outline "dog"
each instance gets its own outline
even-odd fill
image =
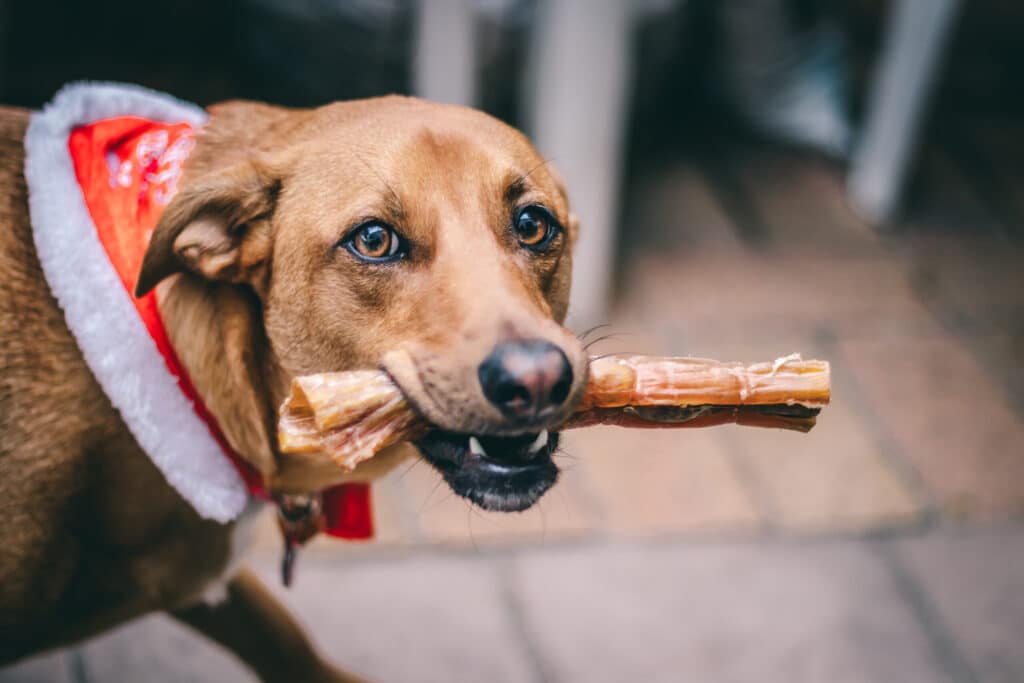
[[[135,282],[137,297],[154,290],[169,341],[228,442],[273,494],[303,494],[348,481],[373,481],[417,452],[438,470],[455,493],[488,510],[515,511],[530,507],[557,480],[555,429],[581,397],[587,374],[587,358],[578,338],[561,325],[567,312],[576,224],[559,176],[521,133],[482,112],[397,95],[299,110],[237,100],[211,107],[172,199],[158,220]],[[249,572],[233,570],[233,535],[244,522],[221,523],[201,517],[153,465],[91,371],[46,280],[33,240],[24,168],[28,110],[0,108],[0,514],[6,534],[0,550],[0,665],[91,636],[144,613],[163,610],[229,649],[266,681],[357,681],[319,655],[287,612]],[[287,456],[276,450],[276,411],[295,375],[376,367],[384,368],[434,429],[414,445],[395,446],[347,474],[326,458]],[[202,598],[217,583],[226,581],[226,597],[214,604]]]

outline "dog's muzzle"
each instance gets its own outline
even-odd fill
[[[557,481],[558,470],[551,457],[558,445],[559,433],[545,431],[513,437],[478,436],[433,430],[415,444],[429,463],[437,469],[454,492],[486,510],[506,512],[516,512],[528,509]]]

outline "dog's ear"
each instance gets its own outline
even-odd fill
[[[165,210],[154,229],[135,287],[135,297],[146,294],[166,277],[181,271],[191,271],[207,279],[240,283],[247,282],[259,288],[272,245],[270,223],[280,182],[268,168],[254,160],[244,160],[229,168],[205,175],[183,188]]]

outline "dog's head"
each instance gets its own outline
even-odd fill
[[[558,435],[548,430],[563,421],[582,393],[587,373],[586,356],[577,338],[561,326],[568,304],[572,249],[577,230],[563,187],[553,170],[520,133],[493,118],[470,109],[393,97],[298,112],[239,102],[216,108],[189,162],[181,189],[155,229],[136,291],[145,292],[171,273],[188,272],[201,279],[234,283],[253,290],[275,364],[285,376],[373,367],[387,369],[417,410],[436,428],[416,445],[459,494],[488,509],[519,510],[532,505],[554,482],[558,472],[551,459]]]

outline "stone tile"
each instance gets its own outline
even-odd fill
[[[882,342],[864,340],[842,341],[839,345],[846,363],[863,388],[878,421],[897,443],[902,454],[912,463],[944,512],[957,516],[992,518],[1018,514],[1024,511],[1024,424],[1008,406],[1001,387],[995,384],[966,349],[949,337]]]
[[[878,254],[881,250],[877,232],[857,218],[847,207],[844,172],[837,165],[799,153],[777,149],[744,150],[740,157],[732,160],[730,166],[753,204],[767,234],[769,249],[783,253],[842,254]]]
[[[972,334],[999,334],[1020,326],[1024,304],[1024,270],[1019,266],[1024,255],[1024,245],[978,240],[976,235],[958,233],[913,235],[905,249],[914,293],[925,306],[951,329]]]
[[[501,513],[484,511],[455,495],[435,470],[425,463],[416,466],[403,478],[404,492],[414,511],[413,515],[423,541],[448,545],[478,545],[496,543],[525,542],[544,543],[566,538],[583,536],[593,532],[597,521],[583,487],[575,461],[557,455],[555,459],[562,471],[560,479],[535,506],[521,513]]]
[[[580,468],[587,478],[603,513],[604,527],[614,533],[630,535],[748,529],[756,527],[760,522],[759,515],[730,465],[719,442],[710,430],[630,430],[612,427],[598,427],[566,433],[566,451],[580,459]]]
[[[788,431],[726,426],[724,435],[734,446],[740,466],[750,472],[755,484],[766,497],[775,521],[782,528],[811,532],[823,532],[831,530],[864,530],[910,523],[917,520],[924,508],[885,457],[872,437],[872,430],[852,409],[839,390],[832,404],[823,410],[814,429],[806,434]]]
[[[613,506],[609,524],[616,527],[682,529],[727,527],[756,523],[756,511],[769,511],[774,522],[785,528],[817,533],[832,529],[861,530],[915,522],[923,508],[880,448],[872,426],[852,407],[850,390],[838,376],[835,381],[835,402],[823,412],[817,427],[809,434],[730,427],[688,432],[667,431],[656,434],[632,430],[583,430],[578,437],[594,444],[583,459],[587,472],[601,475],[595,482],[602,505]],[[774,329],[740,320],[724,324],[697,325],[690,329],[673,330],[666,327],[657,351],[750,361],[764,360],[798,351],[806,357],[827,357],[835,351],[823,347],[812,329],[778,325]],[[642,468],[631,468],[632,458],[626,459],[616,453],[642,453],[645,449],[634,446],[650,439],[655,451]],[[736,474],[722,457],[724,445],[748,488],[739,500]],[[687,450],[683,457],[672,457],[671,446],[695,439],[700,440],[700,447]],[[683,510],[673,498],[681,487],[688,492],[685,497],[692,502]],[[635,518],[645,510],[659,510],[642,524]],[[615,492],[637,489],[643,494],[613,497]],[[630,487],[620,486],[617,477],[627,481],[642,480]],[[688,482],[671,486],[658,485],[663,481]],[[757,506],[751,506],[747,496],[752,493]],[[696,497],[689,486],[705,493]]]
[[[902,231],[969,233],[974,242],[982,242],[1000,239],[1006,228],[986,200],[975,191],[979,175],[972,170],[973,179],[968,177],[968,171],[949,152],[947,145],[925,144],[918,154],[916,177],[907,189],[902,217],[898,219]]]
[[[517,563],[516,583],[526,623],[549,680],[564,683],[579,681],[713,681],[720,683],[783,681],[787,683],[940,682],[948,680],[932,660],[928,644],[889,576],[873,555],[858,544],[799,544],[765,542],[745,544],[690,544],[673,547],[616,546],[539,552],[524,557]]]
[[[873,428],[851,403],[856,397],[845,382],[845,373],[833,357],[833,401],[820,415],[816,425],[809,433],[730,426],[715,428],[735,458],[735,464],[751,481],[758,499],[769,511],[773,521],[783,528],[807,532],[821,532],[831,530],[863,530],[913,522],[923,511],[925,501],[917,499],[908,485],[881,449]],[[769,340],[760,337],[710,338],[702,330],[698,344],[717,351],[721,358],[746,360],[766,360],[795,351],[802,352],[805,358],[828,358],[833,352],[821,346],[814,336],[783,332]]]
[[[946,628],[953,634],[979,683],[1012,683],[1024,681],[1024,529],[1016,525],[1005,528],[981,528],[953,530],[895,542],[902,562],[922,586]]]
[[[532,673],[522,641],[511,619],[493,560],[482,557],[443,558],[409,557],[398,562],[358,561],[348,564],[322,555],[306,558],[291,589],[283,589],[276,580],[276,562],[271,559],[257,564],[257,571],[302,621],[323,652],[343,667],[379,681],[445,682],[456,680],[518,683],[530,680]]]
[[[995,383],[1004,387],[1013,408],[1019,416],[1024,416],[1024,317],[1006,334],[961,337],[962,341],[979,359]]]
[[[797,330],[808,334],[827,326],[842,338],[913,336],[940,330],[932,316],[917,302],[912,291],[906,266],[894,258],[825,258],[802,256],[731,253],[691,255],[667,253],[634,258],[625,275],[623,309],[627,309],[643,329],[678,328],[692,330],[714,337],[752,337],[768,340],[777,335],[790,335]]]
[[[1019,167],[1020,154],[1024,152],[1024,135],[1019,125],[1012,123],[1002,123],[986,122],[980,125],[973,126],[967,134],[972,138],[971,142],[984,150],[986,160],[990,166],[991,177],[996,180],[1001,203],[1007,214],[1005,218],[1012,220],[1016,218],[1018,223],[1024,215],[1024,174]]]
[[[220,683],[254,683],[257,679],[239,660],[216,645],[163,615],[153,615],[132,622],[90,641],[81,648],[84,659],[85,679],[91,683],[123,683],[127,681],[202,683],[213,681]]]
[[[819,352],[819,343],[812,329],[805,327],[786,327],[780,326],[775,329],[767,329],[757,324],[747,324],[737,321],[730,325],[725,323],[716,326],[702,325],[681,332],[682,343],[665,342],[666,347],[687,349],[687,355],[748,363],[772,360],[798,352],[806,359],[827,357],[828,353]],[[751,328],[757,330],[756,336],[750,333]]]
[[[374,542],[378,545],[406,544],[415,540],[415,531],[407,521],[405,511],[408,506],[405,489],[402,483],[402,475],[414,462],[401,465],[382,479],[372,484],[375,532]],[[422,463],[416,467],[423,467]]]
[[[11,666],[0,668],[0,683],[72,683],[74,679],[71,673],[70,653],[62,651],[51,654],[46,654],[28,659]]]
[[[672,160],[672,162],[649,169],[633,181],[627,201],[634,208],[628,215],[628,223],[622,235],[622,246],[626,251],[659,249],[668,246],[699,250],[744,249],[733,222],[724,212],[705,176],[693,163],[686,160]]]

